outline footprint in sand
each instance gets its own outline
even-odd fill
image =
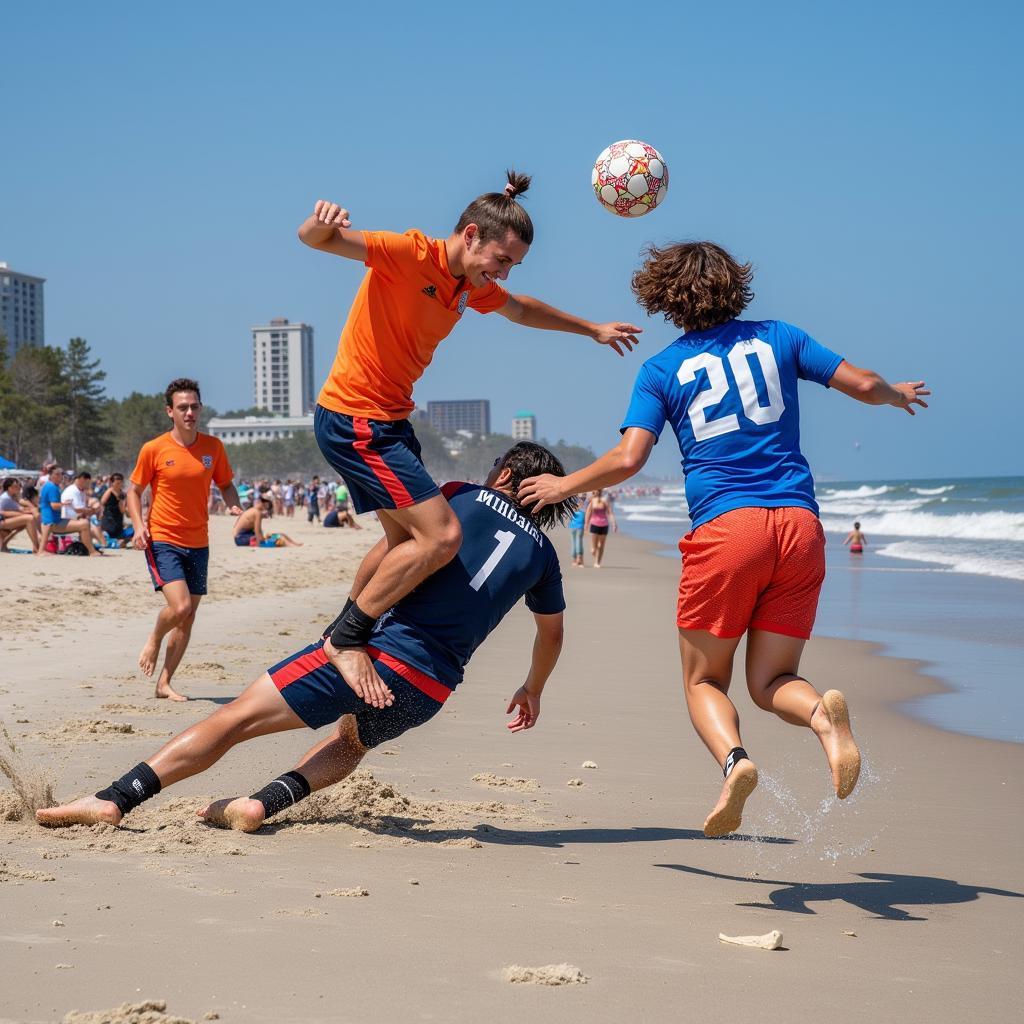
[[[507,788],[519,791],[537,791],[540,787],[539,782],[534,779],[498,776],[492,773],[478,773],[472,777],[472,781],[492,788]]]

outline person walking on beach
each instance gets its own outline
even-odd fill
[[[344,613],[325,648],[333,664],[347,676],[354,673],[369,686],[374,671],[364,647],[378,617],[435,570],[449,562],[460,548],[460,526],[424,467],[409,415],[414,408],[412,390],[439,344],[457,324],[468,307],[484,314],[494,312],[524,326],[584,335],[621,353],[636,344],[639,327],[623,322],[596,323],[573,316],[525,295],[510,295],[500,284],[525,257],[534,238],[533,223],[517,199],[529,188],[530,177],[509,171],[504,191],[480,196],[465,209],[448,238],[431,238],[415,228],[403,233],[350,230],[349,212],[334,203],[318,199],[311,216],[299,227],[299,238],[311,248],[364,263],[368,268],[345,325],[331,372],[320,393],[314,421],[315,435],[325,459],[346,481],[357,515],[376,510],[389,543],[372,558],[368,554],[358,570]]]
[[[853,528],[844,540],[844,546],[848,544],[850,553],[859,555],[863,554],[864,549],[867,545],[867,538],[861,531],[859,522],[855,522]]]
[[[170,682],[187,648],[200,599],[207,593],[209,493],[212,482],[219,486],[230,515],[241,515],[239,499],[222,441],[197,430],[202,406],[198,382],[182,377],[171,382],[165,390],[166,411],[173,424],[169,431],[143,445],[130,478],[126,504],[134,528],[133,547],[144,551],[155,590],[162,593],[165,603],[137,661],[145,676],[154,675],[164,637],[169,635],[164,663],[157,680],[155,696],[182,702],[188,698],[175,691]],[[142,498],[147,486],[153,491],[148,521],[143,519]]]
[[[575,567],[584,567],[584,538],[586,514],[584,507],[581,503],[574,512],[569,523],[572,546],[572,562]]]
[[[593,567],[597,569],[601,569],[609,528],[617,532],[617,526],[610,501],[604,494],[603,489],[598,488],[591,496],[586,508],[585,522],[590,532]]]
[[[743,748],[737,712],[728,696],[735,650],[747,633],[746,680],[754,704],[792,724],[812,728],[825,750],[837,797],[847,798],[857,782],[861,762],[843,695],[834,689],[821,696],[799,672],[801,654],[812,628],[825,571],[824,544],[810,469],[799,448],[798,380],[812,380],[870,405],[889,405],[913,415],[929,393],[922,380],[891,385],[875,372],[857,368],[796,327],[780,321],[744,321],[736,319],[751,300],[751,269],[712,242],[688,242],[650,249],[631,286],[647,313],[660,313],[686,333],[640,368],[618,446],[564,480],[546,477],[525,481],[519,495],[534,510],[585,488],[607,487],[630,478],[644,466],[667,420],[671,424],[681,449],[692,530],[679,542],[683,558],[677,617],[685,693],[691,721],[726,776],[720,798],[704,823],[705,835],[720,836],[738,829],[745,800],[757,785],[758,770]]]
[[[307,513],[307,522],[311,523],[315,519],[320,522],[320,492],[321,488],[319,476],[314,475],[308,488]]]
[[[532,729],[540,717],[542,692],[561,652],[565,603],[558,557],[543,532],[572,513],[573,498],[531,516],[515,500],[523,477],[541,472],[563,475],[563,467],[550,451],[532,442],[519,442],[505,453],[484,484],[448,483],[442,490],[462,528],[463,542],[457,557],[406,596],[375,628],[367,650],[394,695],[386,703],[335,668],[323,650],[333,622],[318,641],[284,659],[257,678],[237,699],[176,737],[105,790],[58,807],[37,811],[37,822],[50,826],[119,822],[132,809],[170,785],[206,770],[238,743],[254,737],[309,726],[312,730],[337,721],[334,735],[316,745],[290,770],[248,798],[220,800],[199,812],[208,822],[252,832],[267,819],[313,792],[345,779],[369,750],[434,717],[462,681],[465,667],[476,649],[523,596],[535,619],[536,634],[529,671],[506,708],[516,716],[507,726],[513,733]]]

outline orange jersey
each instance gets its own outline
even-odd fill
[[[504,307],[509,294],[494,282],[477,289],[449,272],[445,241],[429,238],[413,228],[403,234],[388,232],[362,232],[367,249],[366,265],[369,269],[360,286],[343,329],[333,367],[318,397],[319,404],[330,410],[352,416],[389,421],[406,418],[413,409],[412,388],[430,362],[437,345],[451,332],[468,306],[484,314]]]
[[[181,446],[168,432],[143,445],[130,479],[139,488],[152,487],[152,498],[148,526],[153,540],[191,548],[199,548],[208,546],[208,504],[211,480],[221,487],[229,485],[233,475],[222,441],[201,433],[190,447]]]

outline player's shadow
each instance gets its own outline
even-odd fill
[[[207,702],[219,705],[226,705],[237,699],[237,695],[233,696],[192,696],[188,697],[188,702]]]
[[[655,866],[713,878],[756,885],[778,886],[768,894],[768,901],[737,904],[741,906],[803,914],[816,914],[809,904],[842,901],[885,920],[898,921],[921,921],[927,918],[909,913],[901,907],[918,907],[971,902],[977,900],[980,894],[1024,898],[1024,893],[964,884],[952,880],[928,876],[904,875],[870,872],[857,874],[864,881],[815,884],[735,876],[679,864],[659,864]]]

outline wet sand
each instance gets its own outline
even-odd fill
[[[301,804],[253,835],[211,829],[193,817],[206,798],[248,794],[288,767],[315,739],[308,731],[262,739],[237,748],[204,775],[177,785],[127,817],[123,825],[47,830],[20,819],[13,791],[0,782],[0,899],[3,910],[0,1021],[60,1021],[65,1014],[161,1000],[171,1016],[230,1021],[569,1021],[719,1019],[982,1021],[1011,1019],[1023,995],[1018,965],[1024,924],[1021,793],[1024,747],[945,733],[899,714],[896,704],[938,690],[909,663],[878,657],[867,643],[812,640],[803,667],[820,689],[841,688],[848,698],[865,765],[855,794],[838,803],[816,738],[759,712],[734,682],[747,747],[761,772],[738,836],[709,841],[700,828],[721,787],[721,775],[689,727],[682,696],[673,623],[676,567],[640,542],[613,536],[602,571],[566,569],[568,606],[566,646],[532,733],[507,734],[503,709],[528,669],[533,620],[518,608],[478,652],[458,693],[434,721],[371,753],[354,779]],[[4,608],[0,710],[28,772],[50,772],[62,801],[103,787],[176,733],[233,696],[267,665],[307,643],[340,606],[359,556],[380,533],[318,530],[297,519],[279,526],[308,544],[300,549],[257,551],[229,545],[230,521],[214,520],[211,582],[176,686],[194,699],[182,705],[156,700],[134,663],[158,607],[139,553],[116,553],[104,561],[0,556]],[[784,949],[770,952],[719,943],[718,935],[761,935],[781,930]]]

